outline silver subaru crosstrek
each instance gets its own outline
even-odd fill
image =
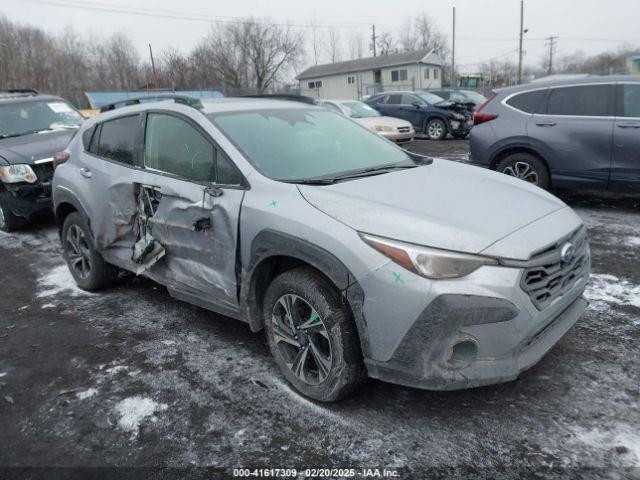
[[[270,99],[221,99],[195,104],[177,99],[114,108],[86,122],[66,150],[56,156],[53,198],[65,258],[79,287],[93,291],[114,281],[120,269],[143,275],[166,286],[171,296],[246,322],[254,333],[264,329],[273,355],[284,376],[302,394],[321,401],[335,401],[349,393],[368,376],[403,385],[440,390],[467,388],[511,380],[538,361],[576,322],[587,305],[582,296],[590,273],[590,256],[585,229],[579,217],[561,201],[541,189],[492,171],[409,153],[341,115],[310,104]]]

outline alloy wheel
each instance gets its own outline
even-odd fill
[[[67,232],[65,242],[66,251],[70,267],[78,276],[84,279],[88,278],[91,273],[91,250],[86,236],[83,230],[77,225],[71,225]]]
[[[273,339],[286,365],[298,379],[310,385],[318,385],[325,381],[331,370],[333,363],[333,358],[329,334],[323,320],[316,311],[306,300],[295,294],[284,294],[276,302],[272,310]]]
[[[442,136],[443,130],[443,126],[441,122],[435,121],[437,122],[430,122],[427,128],[428,132],[427,132],[430,139],[438,139]]]
[[[503,173],[520,179],[536,185],[538,185],[539,178],[536,170],[531,167],[531,165],[525,162],[515,162],[514,164],[508,166],[503,169]]]

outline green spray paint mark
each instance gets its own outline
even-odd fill
[[[276,200],[272,200],[269,205],[273,207],[276,207],[277,206],[277,202]]]
[[[310,322],[312,322],[318,319],[319,318],[317,313],[314,311],[313,310],[310,318]]]
[[[396,283],[404,284],[404,282],[402,278],[401,279],[401,275],[395,272],[392,272]]]
[[[189,148],[188,144],[184,144],[183,148],[182,153],[185,154],[189,153]]]

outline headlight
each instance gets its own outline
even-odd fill
[[[394,128],[393,127],[377,125],[375,125],[372,127],[374,131],[379,132],[393,132],[394,130]]]
[[[413,272],[430,279],[442,279],[463,277],[486,265],[497,265],[498,261],[493,258],[438,249],[406,243],[361,233],[361,237],[366,243],[398,264]]]
[[[13,183],[24,182],[33,183],[37,181],[37,177],[31,166],[24,164],[16,164],[14,165],[0,167],[0,179],[5,183]]]

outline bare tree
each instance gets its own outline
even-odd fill
[[[340,61],[341,57],[341,39],[338,30],[334,27],[330,27],[327,31],[326,39],[326,43],[327,53],[330,61],[333,63]]]
[[[349,56],[350,60],[363,58],[364,54],[364,38],[362,32],[351,31],[348,41],[349,47]]]
[[[312,49],[311,50],[313,64],[317,66],[320,61],[321,53],[322,35],[318,25],[315,12],[314,12],[311,19],[310,24],[310,37]]]
[[[169,48],[162,51],[159,60],[159,67],[164,85],[169,86],[173,89],[180,90],[189,88],[190,84],[191,70],[191,63],[189,57],[183,55],[175,48]]]
[[[387,31],[380,34],[377,40],[377,45],[378,51],[380,55],[387,55],[394,52],[396,42],[391,33]]]

